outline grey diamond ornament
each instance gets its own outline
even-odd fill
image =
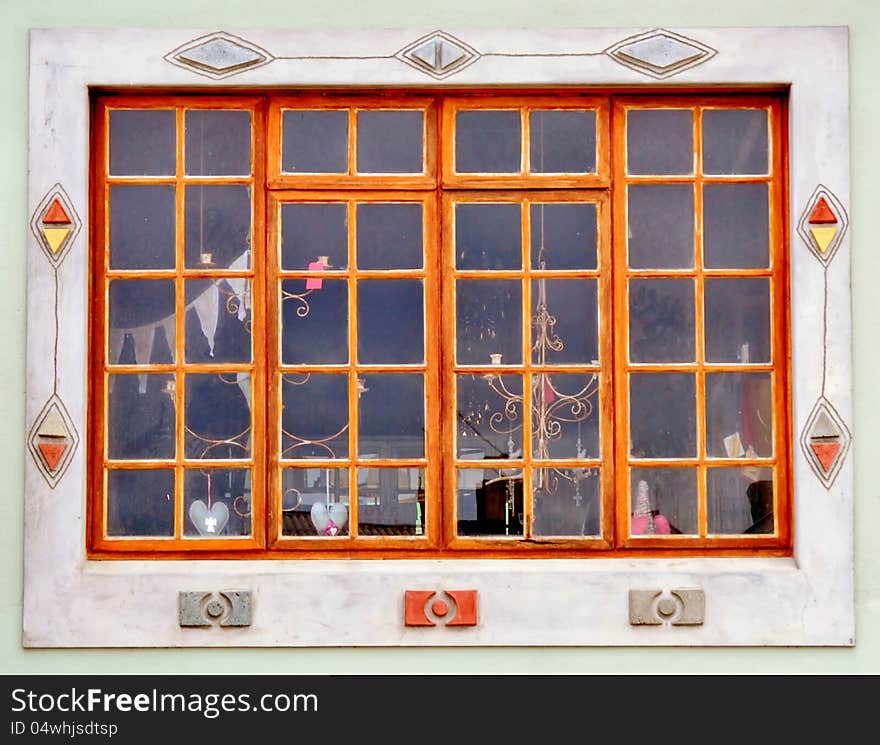
[[[605,50],[606,54],[620,64],[641,73],[660,79],[667,78],[703,63],[712,58],[717,51],[695,40],[664,29],[655,29],[648,32],[627,38]]]
[[[190,41],[165,55],[166,61],[196,73],[215,79],[225,78],[269,63],[274,59],[266,50],[244,39],[225,32],[216,32]]]
[[[395,56],[402,61],[420,71],[438,79],[442,79],[460,71],[476,61],[480,56],[479,52],[454,36],[441,31],[437,31],[416,40],[399,51]]]

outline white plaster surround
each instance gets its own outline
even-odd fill
[[[813,191],[822,183],[849,209],[848,31],[845,27],[671,29],[718,51],[710,60],[661,81],[620,65],[602,51],[647,28],[520,30],[444,29],[483,55],[456,74],[438,81],[392,55],[432,29],[368,31],[226,30],[266,50],[275,58],[263,66],[216,81],[165,61],[170,50],[216,29],[170,29],[32,30],[30,40],[29,213],[57,182],[63,186],[84,224],[58,271],[57,390],[81,438],[69,468],[53,490],[29,456],[26,464],[23,644],[28,647],[608,645],[854,645],[853,480],[852,448],[830,489],[811,471],[797,440],[822,390],[823,362],[826,358],[825,393],[846,424],[852,420],[850,282],[850,232],[828,268],[827,354],[823,354],[823,268],[797,235],[796,225]],[[91,561],[85,557],[89,186],[89,86],[268,87],[327,86],[431,86],[616,85],[657,87],[710,84],[764,85],[790,83],[790,237],[791,246],[794,553],[790,558],[731,558],[528,560]],[[34,236],[28,233],[27,430],[53,392],[54,271]],[[402,620],[406,589],[478,589],[480,622],[473,628],[406,628]],[[629,589],[671,589],[701,587],[706,595],[705,624],[698,626],[631,626],[627,608]],[[178,591],[252,590],[253,625],[243,628],[182,629],[177,622]]]

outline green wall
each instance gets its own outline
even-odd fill
[[[0,128],[0,160],[7,175],[0,183],[0,275],[8,278],[0,300],[0,344],[6,364],[0,368],[0,441],[7,487],[0,513],[0,671],[8,673],[278,673],[290,674],[391,673],[769,673],[880,673],[880,546],[875,535],[880,525],[880,478],[871,471],[879,441],[870,424],[880,418],[880,392],[876,370],[880,369],[880,319],[872,286],[880,271],[877,237],[880,232],[880,185],[871,181],[879,154],[875,133],[880,111],[876,74],[880,66],[880,3],[875,0],[739,0],[735,3],[689,0],[602,0],[448,0],[422,4],[409,0],[247,0],[152,0],[136,3],[101,0],[0,0],[4,114]],[[568,648],[428,649],[26,650],[21,647],[22,552],[25,439],[25,313],[27,222],[27,81],[28,29],[35,27],[165,27],[172,26],[210,29],[285,28],[498,27],[610,26],[636,27],[845,25],[850,27],[851,54],[852,230],[855,418],[854,423],[857,643],[853,649],[660,649]]]

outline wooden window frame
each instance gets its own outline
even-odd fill
[[[92,350],[92,459],[89,509],[90,555],[97,558],[213,557],[322,558],[344,555],[371,558],[662,556],[667,555],[790,555],[790,452],[789,329],[784,121],[787,111],[784,94],[582,92],[525,90],[517,95],[476,90],[467,95],[422,92],[252,95],[200,97],[173,94],[111,95],[95,97],[94,222],[106,228],[94,234]],[[533,535],[531,488],[534,458],[528,447],[510,466],[523,469],[524,532],[521,536],[458,536],[456,520],[456,471],[473,463],[455,459],[455,398],[456,372],[534,374],[530,349],[532,277],[589,277],[598,280],[600,365],[545,365],[543,372],[584,372],[598,374],[601,454],[596,459],[552,463],[600,469],[601,535],[578,537]],[[156,462],[134,461],[113,464],[100,457],[107,437],[104,392],[108,372],[195,372],[248,371],[252,376],[253,470],[251,536],[239,538],[184,538],[183,468],[196,462],[184,458],[184,385],[176,386],[177,440],[174,539],[106,537],[106,467],[145,468]],[[333,537],[283,536],[278,499],[282,467],[307,467],[303,461],[279,461],[281,376],[287,373],[343,372],[348,376],[349,452],[355,454],[359,373],[421,371],[425,376],[427,438],[424,458],[388,461],[308,460],[309,467],[331,466],[349,469],[349,535]],[[184,278],[230,275],[228,270],[187,269],[184,264],[183,189],[190,184],[247,183],[252,187],[254,266],[242,275],[252,278],[254,298],[253,360],[249,365],[185,363]],[[697,321],[694,364],[628,364],[627,282],[630,277],[694,277],[696,318],[701,320],[704,277],[767,276],[772,282],[771,320],[774,358],[769,364],[749,367],[703,363],[703,323]],[[348,364],[281,366],[279,282],[286,278],[304,278],[308,271],[282,270],[278,260],[281,204],[316,201],[348,204],[348,268],[322,273],[348,282]],[[107,284],[116,277],[174,278],[176,289],[176,352],[174,365],[105,366]],[[770,267],[766,270],[700,270],[702,183],[767,183],[770,188]],[[769,371],[773,375],[774,457],[747,462],[706,457],[705,374],[745,370]],[[626,193],[631,183],[691,183],[695,189],[695,247],[698,261],[693,270],[627,270]],[[176,269],[165,271],[110,271],[106,196],[112,183],[167,183],[176,185]],[[357,364],[357,280],[376,277],[419,278],[425,282],[425,365],[415,366]],[[629,459],[629,375],[641,371],[694,372],[696,381],[697,458],[637,461]],[[522,364],[493,369],[455,363],[455,281],[460,278],[512,278],[522,281]],[[419,537],[357,537],[357,471],[360,466],[424,467],[428,481],[426,535]],[[630,461],[635,466],[692,466],[697,474],[699,536],[630,536]],[[165,108],[176,107],[176,174],[172,177],[109,177],[107,112],[112,108]],[[774,467],[774,534],[708,536],[705,470],[709,465]],[[463,202],[505,202],[522,204],[522,270],[458,271],[454,264],[453,204]],[[424,269],[365,271],[356,267],[356,203],[411,200],[424,204]],[[252,173],[250,177],[185,176],[183,124],[185,109],[243,108],[252,112]],[[702,169],[701,111],[716,108],[768,108],[771,150],[767,176],[703,176]],[[629,176],[626,171],[626,110],[635,108],[694,109],[694,173],[689,176]],[[597,204],[598,253],[596,270],[531,270],[528,205],[577,201]],[[595,109],[597,149],[595,174],[528,174],[529,113],[549,109]],[[356,173],[357,114],[358,110],[423,110],[424,175],[366,175]],[[523,172],[511,175],[456,174],[453,167],[455,115],[461,110],[520,110]],[[285,109],[348,110],[348,174],[293,174],[281,172],[281,119]],[[524,386],[523,412],[531,412],[529,386]],[[205,465],[242,465],[242,461],[216,461]],[[524,417],[524,438],[528,439],[532,421]]]

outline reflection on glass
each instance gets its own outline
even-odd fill
[[[690,268],[694,267],[694,198],[693,187],[689,184],[628,185],[628,259],[630,267],[636,269],[667,269]]]
[[[696,456],[695,378],[692,373],[639,373],[630,375],[630,422],[631,456],[635,458],[679,458]]]
[[[186,469],[184,481],[184,536],[209,538],[247,536],[251,535],[251,514],[252,508],[251,473],[250,469]]]
[[[697,471],[693,468],[672,467],[668,468],[631,468],[631,535],[666,535],[675,534],[698,535],[698,520]]]
[[[419,536],[425,534],[425,470],[417,467],[397,468],[358,468],[358,535],[363,536]]]
[[[348,169],[348,110],[284,110],[282,116],[282,171],[286,173],[345,173]]]
[[[236,270],[246,270],[250,268],[251,224],[251,206],[250,187],[245,185],[199,185],[186,187],[185,198],[185,250],[187,267],[208,269],[225,268]]]
[[[521,118],[519,110],[482,110],[478,111],[459,111],[456,116],[455,137],[455,169],[457,173],[519,173],[521,169]]]
[[[176,431],[174,385],[174,374],[115,374],[109,376],[108,453],[109,459],[169,459],[175,456]]]
[[[521,208],[519,204],[459,203],[455,205],[455,242],[456,268],[460,270],[485,270],[518,269],[522,268],[522,257]]]
[[[394,374],[376,373],[363,375],[358,382],[359,410],[358,453],[360,458],[422,458],[425,453],[425,408],[424,375],[420,373]]]
[[[456,280],[456,359],[459,364],[483,365],[496,364],[519,364],[522,360],[522,293],[520,280]]]
[[[463,374],[457,376],[457,394],[456,405],[458,425],[457,449],[459,457],[474,460],[485,458],[522,458],[522,430],[523,422],[522,393],[522,377],[517,375],[475,375]]]
[[[596,171],[596,118],[594,110],[535,110],[530,113],[530,168],[532,172],[545,173],[591,173]]]
[[[770,279],[760,278],[707,278],[704,285],[706,357],[707,362],[738,362],[744,364],[756,364],[771,362],[770,329]]]
[[[282,337],[281,342],[283,364],[329,364],[344,363],[348,361],[348,292],[347,281],[343,279],[291,279],[282,281],[281,288]]]
[[[281,489],[282,534],[286,536],[316,536],[330,538],[349,535],[348,511],[349,499],[349,472],[347,468],[287,468],[282,470]]]
[[[530,205],[531,268],[536,269],[559,270],[571,269],[592,270],[597,269],[597,209],[595,204],[585,203],[541,203]]]
[[[349,424],[348,401],[348,376],[344,374],[291,373],[281,376],[282,392],[282,425],[281,459],[324,458],[346,458],[348,454],[348,430]]]
[[[114,280],[109,283],[109,319],[108,348],[110,364],[160,364],[174,361],[175,335],[175,295],[174,280]]]
[[[176,169],[176,115],[174,110],[145,110],[110,110],[109,115],[109,173],[115,176],[173,176]]]
[[[704,263],[707,268],[765,268],[769,266],[769,228],[768,185],[764,183],[740,183],[736,184],[704,184],[703,189],[704,236]]]
[[[282,230],[281,245],[281,269],[298,270],[346,269],[348,265],[348,230],[347,205],[343,203],[290,203],[282,205],[281,226]]]
[[[457,522],[458,536],[523,536],[523,482],[522,469],[474,469],[466,468],[457,470]]]
[[[251,379],[249,373],[233,373],[215,374],[190,374],[186,376],[185,405],[186,457],[198,459],[245,459],[251,456]]]
[[[768,113],[766,109],[705,109],[703,113],[703,169],[706,174],[766,174],[768,170]]]
[[[773,481],[773,469],[742,466],[740,467],[710,468],[707,472],[707,508],[708,530],[709,534],[766,534],[775,532],[774,516]]]
[[[359,111],[357,115],[357,170],[361,173],[405,173],[414,174],[423,172],[423,113],[419,111],[383,111]]]
[[[174,535],[175,479],[174,469],[110,470],[107,475],[107,535],[113,537],[169,537]]]
[[[251,175],[251,116],[249,111],[231,110],[210,110],[197,109],[185,111],[185,136],[186,174],[197,176],[232,175]]]
[[[185,355],[187,363],[251,362],[251,281],[245,277],[213,280],[203,279],[185,281],[186,321]]]
[[[541,459],[579,459],[599,457],[599,431],[598,376],[590,373],[542,373],[532,376],[532,445],[533,457]]]
[[[694,281],[690,279],[631,279],[629,283],[629,346],[631,363],[670,362],[692,362],[695,358],[694,301]]]
[[[421,203],[363,203],[357,205],[357,264],[360,269],[376,270],[395,269],[418,269],[423,267],[423,208]]]
[[[173,186],[163,185],[125,185],[115,184],[109,188],[109,217],[110,268],[126,270],[145,269],[173,269],[175,265],[175,195]]]
[[[424,362],[424,304],[422,280],[393,279],[389,280],[362,280],[358,282],[358,361],[363,364],[415,364]]]
[[[532,361],[537,364],[567,364],[572,363],[589,364],[598,359],[598,312],[597,281],[593,279],[542,279],[532,280]]]
[[[568,537],[599,536],[601,531],[600,472],[598,468],[566,468],[543,467],[532,470],[533,490],[533,520],[532,535],[541,537],[552,536]]]
[[[770,457],[773,453],[772,386],[770,373],[713,373],[706,375],[707,448],[709,457],[736,458]]]
[[[693,172],[694,153],[693,148],[693,111],[689,109],[684,110],[662,109],[628,109],[627,114],[627,173],[635,175],[646,175],[659,174],[666,175],[689,174]]]

